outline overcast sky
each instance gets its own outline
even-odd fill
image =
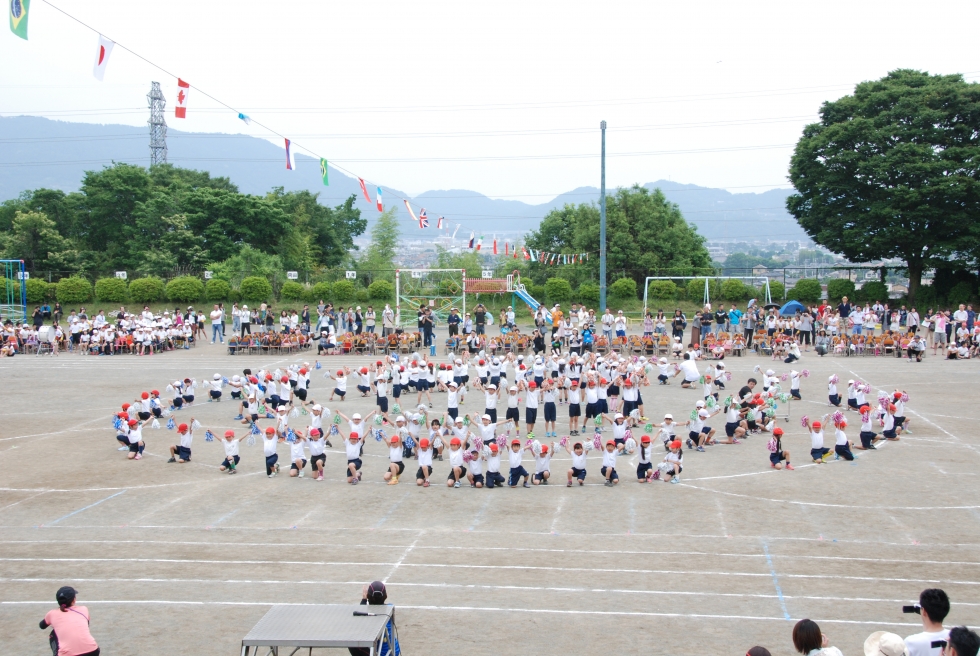
[[[607,120],[607,184],[612,187],[663,179],[740,191],[785,187],[790,151],[804,124],[814,121],[821,102],[850,93],[854,84],[905,67],[980,79],[980,50],[975,48],[980,2],[653,2],[403,1],[51,0],[57,6],[158,65],[308,148],[300,151],[324,157],[369,180],[415,194],[434,189],[472,189],[492,196],[538,203],[578,186],[599,184],[599,121]],[[29,42],[4,32],[0,37],[0,115],[31,114],[73,121],[146,125],[149,81],[160,81],[168,101],[167,124],[181,130],[272,135],[191,89],[187,120],[172,118],[176,80],[117,47],[102,84],[91,73],[98,36],[39,0],[33,0]]]

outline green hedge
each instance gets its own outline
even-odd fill
[[[206,298],[210,301],[228,301],[232,291],[229,283],[225,280],[217,278],[211,278],[205,285],[205,290]]]
[[[205,289],[205,285],[199,278],[192,276],[180,276],[169,281],[166,286],[166,293],[169,300],[182,303],[186,302],[191,303],[199,301],[204,297]]]
[[[870,281],[865,283],[856,293],[857,299],[863,302],[873,303],[876,301],[880,301],[884,303],[888,301],[888,291],[886,285],[879,281]]]
[[[795,300],[805,304],[819,302],[822,291],[821,286],[819,281],[815,279],[800,279],[790,291],[789,295],[791,300]]]
[[[637,286],[636,281],[631,278],[620,278],[609,285],[608,290],[609,296],[613,299],[621,301],[628,300],[637,300]]]
[[[295,281],[290,280],[284,283],[280,291],[280,298],[284,300],[295,301],[301,301],[305,299],[306,295],[306,290],[305,286]]]
[[[101,278],[96,281],[94,290],[96,299],[103,302],[124,303],[128,300],[128,286],[126,281],[119,278],[112,277],[110,278]]]
[[[56,299],[61,303],[81,303],[88,302],[92,297],[92,285],[87,279],[79,277],[62,278],[57,284]]]
[[[747,299],[749,292],[745,285],[742,281],[734,279],[724,280],[721,286],[721,295],[725,300],[732,301],[741,301]]]
[[[160,278],[152,277],[145,277],[134,280],[129,283],[129,294],[133,302],[145,304],[156,302],[162,300],[164,293],[164,282]]]
[[[390,282],[385,280],[376,280],[370,284],[367,291],[371,300],[387,302],[393,300],[395,293],[394,285]]]
[[[272,295],[272,287],[270,283],[266,278],[257,276],[251,276],[243,279],[239,288],[242,300],[249,302],[263,302],[269,300]]]
[[[698,278],[690,280],[686,287],[686,295],[688,300],[698,305],[703,304],[705,284],[705,278]],[[713,303],[722,296],[721,286],[721,282],[715,278],[709,281],[709,297]]]
[[[672,280],[655,280],[650,282],[648,289],[648,294],[649,298],[661,300],[672,300],[677,298],[679,291],[678,287]]]
[[[829,281],[827,287],[828,300],[832,302],[838,302],[845,296],[852,300],[856,298],[856,290],[855,283],[848,279],[835,279]]]
[[[594,306],[598,304],[600,297],[600,287],[597,283],[587,282],[582,282],[579,287],[576,295],[579,302]]]
[[[335,303],[350,303],[355,301],[357,297],[357,289],[352,281],[345,279],[335,282],[332,286],[332,298]]]
[[[46,300],[48,292],[48,283],[40,279],[29,278],[25,281],[26,293],[26,299],[28,303],[42,303]]]
[[[318,282],[311,287],[307,292],[306,299],[310,304],[318,304],[320,300],[327,302],[332,298],[332,285],[328,282]]]
[[[965,304],[970,302],[974,296],[974,286],[970,283],[966,281],[961,281],[954,285],[947,294],[947,299],[948,303],[951,307],[961,304]]]
[[[572,289],[568,280],[561,278],[549,278],[545,284],[545,293],[550,303],[566,303],[570,301],[572,296]]]

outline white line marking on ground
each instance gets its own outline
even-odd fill
[[[565,497],[561,497],[555,509],[554,515],[551,524],[549,532],[553,535],[558,535],[556,528],[561,514],[563,504]]]
[[[393,566],[386,576],[382,579],[382,583],[386,583],[396,572],[424,534],[423,530],[419,535],[405,550],[397,562]]]
[[[374,527],[376,529],[381,527],[398,507],[409,497],[410,492],[406,491],[402,497],[396,501],[384,515],[377,522]]]
[[[120,491],[107,497],[67,514],[46,524],[47,526],[51,526],[91,508],[96,506],[122,494],[125,493],[126,489]]]

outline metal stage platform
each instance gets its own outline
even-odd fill
[[[284,605],[274,605],[242,640],[242,656],[269,656],[291,656],[304,649],[311,654],[313,648],[347,649],[351,647],[369,649],[372,656],[398,656],[397,639],[393,605]],[[354,613],[371,613],[373,616],[358,616]],[[269,649],[264,654],[259,651],[263,648]],[[391,630],[386,630],[390,619]],[[290,651],[279,651],[284,647]]]

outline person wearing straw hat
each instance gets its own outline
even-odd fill
[[[864,652],[865,656],[910,656],[909,650],[901,637],[896,634],[884,631],[878,631],[871,634],[864,643]]]

